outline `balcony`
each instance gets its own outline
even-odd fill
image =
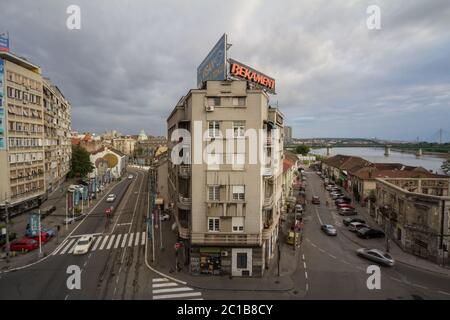
[[[191,237],[191,244],[216,245],[232,246],[235,245],[261,245],[261,238],[260,234],[248,234],[226,233],[193,233]]]
[[[266,177],[272,177],[274,172],[273,168],[271,167],[273,166],[266,166],[262,168],[263,172],[263,176]]]
[[[269,209],[273,207],[273,195],[272,193],[269,197],[265,197],[264,200],[263,205],[263,209]]]
[[[186,179],[189,179],[191,176],[191,166],[189,165],[180,165],[178,168],[178,173],[179,177]]]
[[[178,207],[179,208],[185,210],[190,210],[191,208],[192,201],[191,198],[187,197],[183,195],[179,195],[179,198],[177,203]]]

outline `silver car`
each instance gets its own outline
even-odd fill
[[[377,249],[373,249],[361,248],[356,251],[357,255],[366,259],[388,266],[394,266],[395,262],[395,261],[389,254]]]

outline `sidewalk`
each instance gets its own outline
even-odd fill
[[[253,291],[289,291],[295,289],[295,284],[292,277],[297,270],[299,258],[299,248],[294,252],[293,247],[284,243],[285,235],[285,231],[280,234],[281,247],[280,274],[278,278],[278,252],[276,252],[274,257],[270,262],[269,269],[266,269],[263,277],[248,278],[225,276],[218,276],[204,275],[192,276],[189,272],[189,267],[184,258],[183,250],[180,250],[178,260],[181,270],[177,272],[175,270],[176,259],[174,246],[177,241],[177,232],[171,229],[172,224],[175,223],[173,216],[170,221],[163,222],[162,236],[163,242],[163,248],[161,251],[160,238],[160,230],[155,227],[155,262],[152,262],[152,243],[150,239],[149,244],[149,249],[148,261],[150,265],[159,271],[188,283],[190,287],[205,290]],[[284,229],[290,224],[285,223]]]
[[[28,253],[12,252],[10,254],[9,262],[6,262],[5,253],[2,249],[0,252],[0,272],[5,270],[17,268],[34,263],[42,259],[44,259],[62,243],[67,235],[79,224],[77,223],[68,224],[67,231],[63,221],[66,214],[66,192],[67,188],[70,184],[74,184],[74,180],[70,180],[63,183],[64,192],[61,192],[60,187],[50,194],[48,198],[41,206],[41,208],[54,205],[56,206],[56,210],[48,216],[42,220],[42,226],[55,230],[57,233],[50,241],[42,245],[42,250],[43,256],[39,258],[39,248]],[[16,239],[19,239],[25,235],[26,227],[28,223],[28,212],[12,218],[10,222],[10,232],[14,232],[18,235]],[[97,197],[97,199],[90,202],[90,207],[85,206],[83,211],[86,213],[97,203],[100,197]],[[100,195],[101,196],[117,184],[119,180],[110,184]],[[58,224],[60,227],[59,235],[57,229]]]
[[[450,268],[441,266],[437,264],[404,251],[403,251],[391,238],[389,242],[390,246],[390,252],[394,258],[397,262],[403,264],[430,272],[442,274],[450,277]],[[358,202],[353,202],[353,206],[354,205],[358,214],[364,218],[369,225],[377,228],[381,228],[380,227],[369,213],[367,207],[362,207]],[[352,234],[350,235],[343,232],[342,233],[346,238],[362,247],[367,247],[368,243]],[[382,249],[385,250],[385,238],[379,239],[378,246],[381,242]],[[343,188],[342,188],[347,196],[350,196],[348,192]],[[334,206],[334,200],[329,200],[332,206]],[[328,193],[326,198],[330,199]],[[369,241],[373,242],[375,239]]]

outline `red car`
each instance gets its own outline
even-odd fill
[[[37,241],[36,240],[24,237],[24,238],[18,240],[14,240],[14,241],[10,243],[10,251],[24,251],[26,252],[31,251],[37,249],[39,245]]]
[[[355,209],[355,207],[348,203],[341,203],[336,206],[339,208],[346,208]]]
[[[50,236],[47,232],[41,231],[40,236],[41,240],[41,244],[48,242],[50,240]],[[39,242],[39,235],[35,235],[37,236],[28,236],[25,238],[29,239],[36,240],[34,241]]]

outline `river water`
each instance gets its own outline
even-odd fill
[[[391,154],[388,156],[384,156],[384,148],[344,147],[330,148],[330,154],[331,156],[339,154],[344,155],[358,156],[374,163],[401,163],[406,165],[423,167],[434,172],[443,173],[441,166],[445,159],[434,155],[423,155],[419,157],[413,154],[400,152],[391,150]],[[322,148],[318,149],[311,149],[311,154],[326,155],[326,148]]]

